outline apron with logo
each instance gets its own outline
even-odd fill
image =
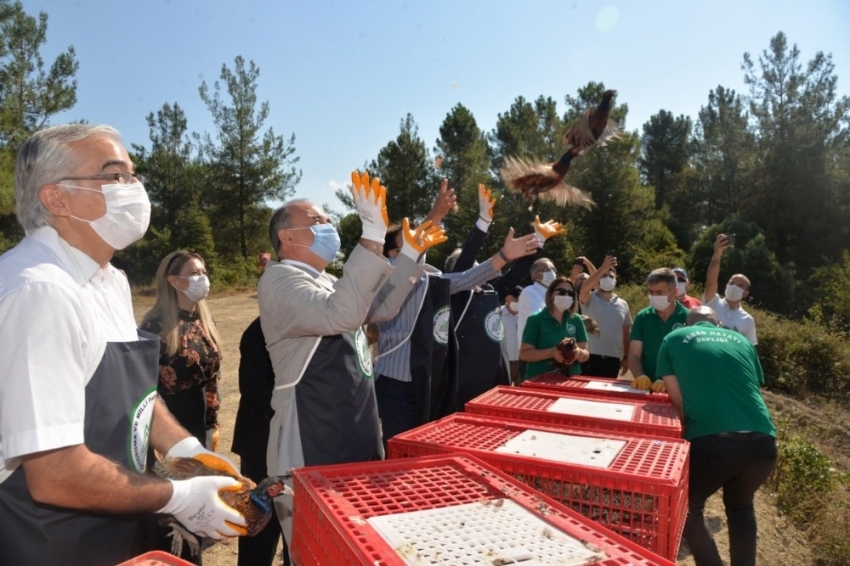
[[[509,385],[509,375],[502,356],[500,344],[504,338],[504,329],[499,311],[500,301],[496,291],[486,286],[479,292],[470,291],[461,295],[465,302],[454,302],[455,310],[461,307],[461,312],[454,312],[457,316],[456,333],[459,346],[458,375],[458,407],[462,409],[465,403],[498,385]]]
[[[322,337],[295,388],[298,422],[305,465],[309,466],[375,460],[382,459],[383,453],[374,384],[371,354],[364,330],[360,327],[356,331]]]
[[[421,425],[455,412],[457,407],[456,344],[450,305],[450,281],[435,275],[428,275],[425,295],[410,337],[410,367],[415,393],[417,423]]]
[[[140,516],[135,515],[114,515],[62,509],[37,503],[31,498],[27,487],[23,466],[19,466],[0,487],[0,565],[14,565],[111,566],[130,559]],[[90,451],[110,459],[135,472],[142,473],[145,467],[151,421],[155,402],[160,338],[153,334],[138,330],[140,341],[107,343],[103,358],[85,389],[86,408],[84,430],[85,445]],[[111,486],[92,486],[107,491]]]

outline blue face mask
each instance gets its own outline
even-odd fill
[[[341,246],[341,241],[337,232],[332,224],[327,223],[325,224],[318,224],[303,228],[308,228],[314,233],[314,242],[309,246],[305,246],[311,251],[319,257],[330,263],[334,261]]]

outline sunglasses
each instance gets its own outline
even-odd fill
[[[568,296],[575,297],[575,291],[571,289],[558,288],[554,290],[554,293],[561,296]]]

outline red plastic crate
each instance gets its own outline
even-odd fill
[[[642,436],[626,436],[600,431],[590,431],[555,425],[503,420],[458,413],[398,435],[388,441],[389,458],[416,457],[457,452],[468,453],[609,528],[628,539],[671,560],[676,558],[687,512],[687,499],[689,444],[686,440],[658,439]],[[615,441],[623,444],[605,467],[566,462],[561,459],[566,451],[537,457],[497,451],[513,439],[541,439],[545,433],[567,435],[566,440],[578,438],[589,443],[596,441]]]
[[[618,386],[622,384],[628,385],[630,382],[623,380],[608,379],[589,376],[578,375],[567,377],[559,373],[546,373],[522,382],[521,386],[533,389],[608,397],[613,398],[622,398],[663,403],[670,403],[668,393],[643,392],[629,388],[625,389],[596,389],[595,387],[607,385],[613,383]]]
[[[482,513],[493,512],[494,519],[501,509],[518,509],[537,523],[546,525],[537,536],[549,539],[570,539],[599,556],[584,563],[600,566],[653,565],[667,566],[673,563],[619,536],[548,497],[537,492],[473,457],[461,454],[301,468],[294,471],[295,495],[291,552],[294,563],[300,565],[354,565],[387,566],[413,563],[430,564],[432,560],[447,563],[460,563],[450,555],[459,531],[474,531],[475,540],[484,535],[493,554],[487,559],[467,553],[463,564],[503,564],[497,557],[505,544],[519,545],[518,540],[497,532],[491,527],[496,521],[477,521],[473,524],[443,524],[441,529],[429,532],[426,522],[414,527],[413,541],[391,546],[373,525],[377,521],[393,520],[405,513],[417,512],[414,517],[429,513],[451,512],[456,509],[477,509]],[[433,555],[428,543],[440,547]],[[524,560],[536,558],[528,555]],[[539,564],[557,562],[533,562]]]
[[[162,551],[151,551],[121,563],[116,566],[192,566],[192,563],[166,552]]]
[[[682,430],[681,423],[675,408],[672,404],[624,399],[614,399],[562,392],[543,391],[519,387],[499,386],[466,403],[464,410],[468,413],[502,418],[567,425],[580,428],[597,429],[623,433],[669,438],[681,438]],[[624,406],[634,413],[626,420],[603,417],[600,413],[593,415],[578,415],[550,410],[560,399],[566,402],[578,402],[588,405],[595,405],[601,410],[618,405]]]

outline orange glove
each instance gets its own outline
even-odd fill
[[[664,383],[663,380],[659,379],[652,383],[651,388],[652,392],[662,393],[667,391]]]
[[[415,261],[429,248],[447,240],[444,230],[438,226],[432,225],[431,221],[424,222],[415,229],[411,229],[409,220],[405,216],[402,227],[403,241],[400,253]]]
[[[642,375],[635,378],[632,382],[632,388],[640,390],[649,390],[652,386],[652,382],[650,378],[646,375]]]

